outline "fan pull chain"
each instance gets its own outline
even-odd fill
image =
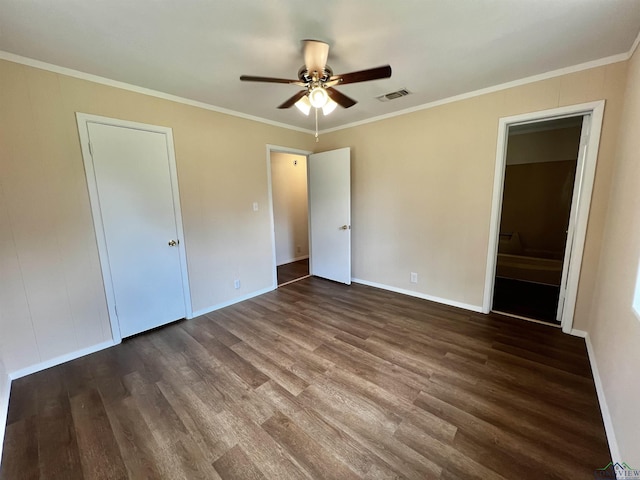
[[[319,109],[315,108],[315,142],[317,143],[319,142],[318,133],[318,110]]]

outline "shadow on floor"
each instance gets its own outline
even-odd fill
[[[494,289],[493,308],[494,311],[509,313],[528,318],[548,322],[557,325],[559,325],[555,318],[558,304],[560,287],[518,280],[496,277]]]

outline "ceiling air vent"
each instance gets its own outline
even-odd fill
[[[401,89],[396,91],[392,92],[376,97],[379,101],[384,102],[396,99],[405,96],[409,95],[411,92],[410,92],[406,89]]]

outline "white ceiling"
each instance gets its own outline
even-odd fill
[[[328,129],[432,102],[448,97],[628,52],[640,30],[640,0],[322,0],[316,2],[289,0],[0,0],[0,50],[10,53],[298,127],[314,129],[313,117],[304,117],[297,109],[279,110],[275,107],[296,92],[296,86],[239,82],[240,74],[296,78],[302,59],[300,40],[308,38],[326,41],[331,45],[328,63],[337,74],[388,64],[394,69],[392,78],[337,88],[360,102],[348,110],[339,108],[328,117],[320,116],[320,129]],[[405,87],[414,94],[382,104],[374,97]]]

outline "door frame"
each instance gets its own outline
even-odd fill
[[[574,226],[573,245],[569,259],[565,258],[564,262],[569,261],[565,301],[561,321],[562,331],[571,334],[577,295],[592,194],[605,104],[604,100],[505,117],[499,119],[495,168],[485,283],[482,312],[487,314],[491,311],[495,278],[505,172],[508,135],[509,126],[577,116],[591,115],[586,152],[582,162],[578,159],[574,188],[578,189],[575,221]]]
[[[119,323],[115,308],[115,296],[113,288],[112,277],[108,257],[106,238],[104,229],[90,142],[88,123],[95,123],[162,134],[165,136],[169,165],[173,204],[178,238],[180,241],[177,246],[179,253],[186,318],[192,318],[193,316],[186,258],[186,252],[177,177],[177,172],[172,130],[171,128],[76,112],[76,117],[93,221],[100,262],[113,341],[116,344],[121,343],[122,339]]]
[[[276,243],[275,236],[275,222],[273,202],[272,171],[271,168],[271,152],[293,154],[307,157],[307,187],[309,182],[308,173],[308,156],[314,152],[309,151],[269,144],[266,144],[266,150],[267,176],[268,198],[271,236],[272,256],[272,264],[273,268],[272,273],[272,290],[278,289],[277,276]]]

